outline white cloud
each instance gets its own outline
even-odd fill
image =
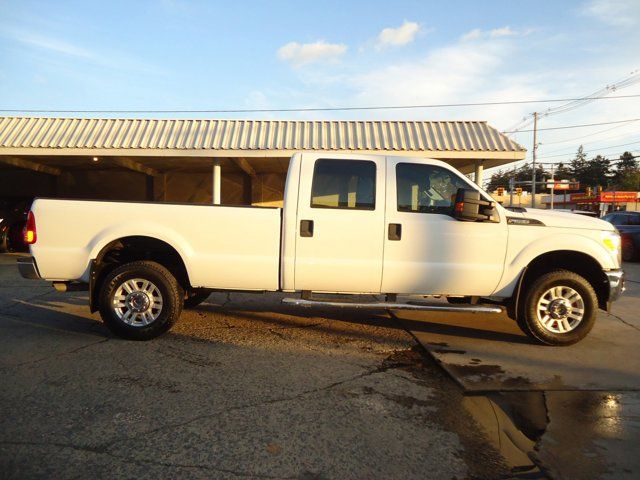
[[[531,29],[519,30],[515,30],[508,26],[488,30],[474,29],[461,36],[461,41],[473,41],[481,39],[498,38],[506,37],[523,36],[528,35],[534,31]]]
[[[389,27],[382,30],[378,36],[376,47],[379,49],[391,46],[401,46],[412,42],[422,27],[416,22],[405,21],[400,27],[394,28]]]
[[[501,37],[518,35],[518,32],[515,31],[508,26],[504,27],[490,30],[489,33],[489,37],[494,38]]]
[[[29,49],[45,55],[48,61],[60,60],[60,56],[65,57],[72,57],[76,60],[84,63],[119,71],[124,71],[154,74],[162,74],[162,70],[152,65],[147,64],[123,52],[113,51],[98,51],[52,36],[35,33],[33,29],[21,28],[0,27],[0,36],[10,39]],[[63,58],[64,62],[69,63],[68,58]]]
[[[320,40],[314,43],[301,44],[297,42],[291,42],[279,48],[277,53],[279,58],[290,63],[296,67],[315,62],[330,61],[334,61],[344,54],[347,50],[347,46],[343,44],[333,44]]]
[[[637,0],[591,0],[584,5],[582,9],[582,13],[595,18],[609,25],[621,27],[628,27],[637,26],[640,22],[640,5]]]
[[[2,29],[0,33],[21,43],[34,47],[66,55],[87,59],[91,59],[96,56],[89,50],[65,41],[27,31],[22,31],[15,29]]]

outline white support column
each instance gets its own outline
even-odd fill
[[[482,160],[477,160],[475,166],[475,183],[481,187],[482,187],[483,179],[483,173],[484,169],[483,162]]]
[[[218,205],[221,203],[221,167],[219,159],[215,159],[213,164],[212,171],[212,196],[213,204]]]

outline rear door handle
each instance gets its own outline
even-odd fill
[[[401,224],[391,223],[388,226],[388,239],[393,241],[397,241],[401,240],[402,232],[402,228]]]
[[[300,225],[300,236],[303,237],[313,237],[314,227],[314,221],[312,220],[301,220]]]

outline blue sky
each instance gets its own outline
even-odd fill
[[[254,1],[56,1],[0,0],[0,109],[214,109],[397,105],[571,97],[589,94],[640,69],[640,0],[528,1]],[[509,128],[536,106],[513,106],[384,111],[240,114],[242,118],[315,118],[482,119],[501,129]],[[611,153],[640,146],[640,121],[617,126],[542,133],[540,156],[570,152],[582,141],[587,151]],[[596,102],[569,113],[542,119],[541,127],[608,121],[640,117],[640,98]],[[640,94],[640,82],[616,93]],[[514,137],[530,148],[530,133]]]

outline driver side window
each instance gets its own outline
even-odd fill
[[[448,170],[439,166],[409,163],[398,163],[396,169],[397,210],[403,212],[410,212],[444,214],[450,214],[455,200],[456,193],[459,188],[469,188],[469,185],[456,175]]]

